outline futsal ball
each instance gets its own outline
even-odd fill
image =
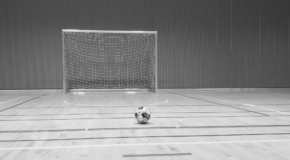
[[[141,106],[141,107],[138,108],[135,113],[135,117],[138,122],[142,124],[144,124],[148,122],[150,118],[151,114],[150,110],[146,107]]]

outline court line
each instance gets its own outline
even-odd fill
[[[290,113],[288,113],[281,111],[270,109],[263,107],[258,107],[252,104],[247,104],[235,102],[226,100],[219,99],[210,97],[207,97],[199,95],[194,95],[197,96],[210,99],[221,101],[232,103],[233,103],[237,104],[251,107],[265,110],[275,112],[284,114],[289,115],[290,115]]]
[[[290,105],[290,104],[256,104],[259,105]]]
[[[0,102],[0,105],[5,103],[19,99],[24,98],[22,97],[26,97],[24,96],[17,98],[6,101],[2,102]]]
[[[269,115],[258,112],[253,111],[237,107],[232,106],[230,105],[222,104],[215,102],[210,101],[202,99],[201,99],[194,97],[189,96],[176,93],[171,92],[167,92],[169,93],[179,95],[181,96],[190,98],[195,99],[202,101],[211,103],[216,104],[222,105],[223,106],[227,106],[228,107],[237,109],[246,111],[258,114],[265,116],[269,116]]]
[[[62,141],[78,141],[87,140],[106,139],[130,139],[149,138],[177,138],[196,137],[223,137],[242,136],[264,136],[283,135],[290,135],[290,133],[255,133],[251,134],[217,134],[209,135],[211,134],[199,135],[176,135],[152,136],[123,136],[117,137],[119,136],[113,137],[95,137],[77,138],[70,138],[56,139],[50,138],[52,139],[24,139],[14,140],[16,139],[10,140],[0,140],[0,142],[43,142]]]
[[[72,103],[65,101],[63,101],[64,103],[72,105],[83,106],[93,106],[98,107],[99,106],[103,107],[110,106],[122,106],[120,105],[92,105],[82,104]],[[155,105],[164,104],[170,102],[167,100],[163,101],[165,102],[156,103],[146,104],[134,105],[137,106],[142,106]]]
[[[193,155],[190,153],[169,153],[165,154],[141,154],[127,155],[123,155],[123,157],[145,157],[160,156],[178,156]]]
[[[275,139],[273,139],[268,140],[255,140],[235,141],[221,141],[217,142],[213,141],[207,142],[182,142],[162,143],[145,143],[125,144],[108,144],[92,145],[88,145],[68,146],[60,146],[40,147],[18,147],[4,148],[0,148],[0,150],[31,150],[50,149],[64,149],[83,148],[89,148],[108,147],[123,147],[142,146],[150,146],[169,145],[204,145],[223,144],[228,144],[247,143],[271,143],[269,142],[276,143],[285,143],[290,142],[290,139],[285,139],[279,140]]]
[[[13,108],[20,105],[33,100],[47,95],[50,94],[49,92],[48,94],[46,94],[33,98],[26,101],[20,103],[12,106],[4,109],[2,110],[0,110],[0,112],[2,112],[9,109]]]
[[[77,120],[86,120],[103,119],[133,119],[133,116],[131,117],[112,117],[96,118],[64,118],[61,119],[61,118],[42,119],[14,119],[0,120],[0,122],[3,121],[60,121]],[[222,117],[264,117],[266,116],[258,115],[246,115],[242,116],[238,115],[218,116],[214,116],[216,115],[211,116],[207,115],[208,116],[192,116],[172,117],[153,117],[156,118],[168,118],[172,119],[177,118],[200,118],[207,117],[205,118]],[[133,113],[131,114],[133,115]]]
[[[0,120],[1,123],[1,121],[3,122],[12,121],[10,122],[17,121],[63,121],[80,120],[93,120],[112,119],[132,119],[132,117],[106,117],[102,118],[75,118],[59,119],[55,118],[51,119],[19,119],[13,120],[15,119],[9,120],[11,119],[5,120]],[[167,118],[171,119],[178,118],[214,118],[218,117],[222,118],[227,117],[266,117],[261,115],[255,115],[241,116],[235,115],[237,116],[195,116],[177,117],[153,117],[156,118],[161,118],[165,119]],[[271,115],[271,117],[285,117],[290,115]]]
[[[118,112],[114,113],[105,112],[101,113],[84,113],[80,114],[76,113],[70,114],[28,114],[22,115],[24,114],[18,115],[14,115],[10,114],[12,115],[6,114],[0,114],[0,118],[1,116],[6,117],[4,116],[11,117],[9,116],[15,117],[13,116],[19,117],[17,116],[21,117],[24,116],[22,117],[29,116],[55,116],[59,115],[63,116],[64,115],[69,115],[67,116],[72,115],[104,115],[109,114],[107,115],[112,115],[117,114],[115,115],[126,114],[133,114],[133,112],[126,112],[116,113]],[[154,112],[154,114],[159,113],[170,113],[179,114],[196,113],[204,114],[209,113],[249,113],[246,111],[229,111],[227,112]],[[266,112],[273,112],[271,111],[263,111]]]
[[[176,129],[177,127],[180,129],[211,129],[234,128],[267,128],[286,127],[290,127],[290,125],[236,125],[232,126],[176,126],[158,127],[132,127],[114,128],[85,128],[67,129],[63,129],[45,130],[0,130],[0,133],[24,133],[43,132],[69,132],[88,131],[101,131],[120,130],[143,130],[166,129]]]
[[[109,106],[111,105],[103,106],[99,105],[101,106],[88,106],[74,107],[68,106],[70,107],[43,107],[39,108],[33,107],[14,108],[17,109],[42,109],[57,108],[67,108],[65,109],[70,108],[87,108],[102,107],[138,107],[141,105],[117,105]],[[155,106],[153,105],[149,107],[173,107],[171,106],[175,107],[180,106],[195,107],[199,107],[214,106],[225,106],[223,105],[197,105],[191,104],[193,105],[157,105]]]
[[[60,116],[81,115],[104,115],[109,114],[107,115],[112,115],[117,114],[115,115],[126,114],[133,114],[133,112],[129,112],[115,113],[104,112],[102,113],[84,113],[80,114],[76,113],[68,114],[28,114],[22,115],[24,114],[19,115],[18,113],[18,115],[0,114],[0,117],[23,117],[32,116],[30,117],[37,116]],[[181,114],[186,113],[184,114],[191,113],[198,113],[202,114],[213,113],[248,113],[248,111],[244,111],[240,110],[242,111],[236,111],[220,112],[154,112],[154,114],[157,113],[168,113]],[[260,111],[263,112],[276,112],[274,111]],[[282,111],[285,112],[290,112],[290,111]],[[272,114],[271,116],[273,116]]]

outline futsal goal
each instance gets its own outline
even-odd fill
[[[149,90],[157,93],[157,31],[114,31],[92,30],[80,30],[62,29],[63,51],[63,87],[64,93],[72,91],[87,91],[110,90]]]

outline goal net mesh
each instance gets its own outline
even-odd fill
[[[64,81],[64,89],[66,93],[71,90],[86,89],[147,89],[156,92],[157,88],[156,81],[157,72],[156,71],[156,39],[157,41],[156,33],[120,33],[112,32],[114,33],[100,32],[64,32],[63,33]]]

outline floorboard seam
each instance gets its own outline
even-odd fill
[[[14,140],[16,139],[10,140],[0,140],[0,142],[29,142],[46,141],[71,141],[82,140],[86,140],[105,139],[127,139],[136,138],[134,139],[143,138],[163,138],[170,137],[174,138],[189,137],[224,137],[243,136],[261,136],[284,135],[290,135],[290,133],[255,133],[251,134],[222,134],[204,135],[177,135],[151,136],[125,136],[107,137],[94,137],[76,138],[58,139],[26,139]]]

